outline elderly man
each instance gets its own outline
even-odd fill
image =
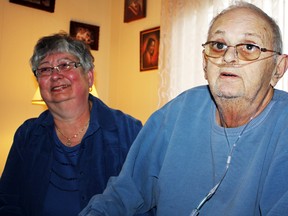
[[[282,41],[279,27],[268,15],[254,5],[246,3],[237,3],[225,10],[212,20],[208,35],[207,42],[203,44],[203,65],[205,77],[208,82],[208,86],[202,86],[191,89],[183,93],[152,115],[134,142],[119,176],[112,179],[102,195],[95,195],[80,215],[132,215],[139,212],[144,212],[153,207],[157,207],[157,215],[163,216],[208,215],[288,215],[288,93],[273,88],[287,70],[287,56],[282,54]]]

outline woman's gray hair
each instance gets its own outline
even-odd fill
[[[211,29],[216,20],[226,13],[235,9],[241,8],[245,8],[255,12],[257,14],[267,22],[271,29],[273,44],[273,50],[282,53],[283,49],[283,45],[281,33],[280,29],[278,25],[274,19],[268,15],[262,10],[256,6],[252,4],[242,1],[236,1],[236,3],[235,3],[224,10],[211,20],[210,27],[209,26],[208,37],[211,33]]]
[[[78,58],[83,68],[85,73],[94,68],[94,58],[92,54],[89,46],[84,42],[76,39],[70,36],[64,32],[51,35],[40,38],[34,48],[33,54],[30,60],[31,67],[34,74],[36,76],[35,72],[38,67],[40,63],[46,56],[54,53],[63,52],[69,53],[73,55]]]

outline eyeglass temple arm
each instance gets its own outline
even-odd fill
[[[265,48],[263,48],[259,49],[263,52],[273,52],[279,55],[282,55],[282,53],[277,51],[271,50],[269,50]]]

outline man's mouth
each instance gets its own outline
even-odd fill
[[[238,76],[232,73],[227,72],[223,72],[219,75],[221,76],[230,77],[238,77]]]

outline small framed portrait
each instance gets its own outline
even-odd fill
[[[140,32],[140,71],[145,71],[149,70],[158,69],[159,46],[160,44],[160,27],[157,27],[146,30]]]
[[[83,41],[87,44],[89,45],[92,50],[98,50],[99,48],[99,34],[100,28],[99,26],[82,23],[74,21],[70,21],[70,35],[75,38]]]
[[[55,4],[55,0],[10,0],[11,3],[14,3],[25,6],[42,10],[47,11],[53,13],[54,11]]]
[[[146,17],[146,0],[123,0],[125,1],[124,10],[124,22],[127,23],[136,20]]]

